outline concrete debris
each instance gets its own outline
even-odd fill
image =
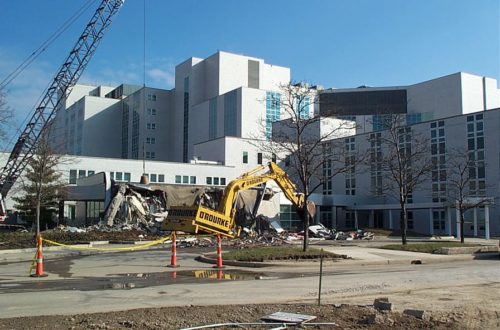
[[[360,228],[356,231],[348,232],[338,231],[334,229],[330,229],[326,227],[322,224],[317,224],[309,226],[309,237],[313,239],[338,240],[353,240],[357,239],[364,240],[373,240],[375,234],[371,232],[366,232]],[[302,232],[298,234],[304,234]]]
[[[424,319],[424,317],[425,311],[423,310],[409,309],[405,309],[402,313],[408,315],[413,316],[419,319]]]
[[[172,205],[202,205],[210,207],[216,207],[215,203],[222,194],[222,190],[217,188],[195,187],[191,186],[182,187],[174,186],[158,186],[135,184],[125,184],[116,184],[113,188],[113,198],[106,211],[103,218],[99,223],[100,227],[114,228],[117,230],[121,230],[127,227],[144,230],[154,233],[158,232],[161,224],[166,218],[168,214],[168,208]]]
[[[390,303],[388,298],[376,298],[373,304],[374,308],[380,311],[385,311],[383,310],[390,311],[392,310],[392,303]]]

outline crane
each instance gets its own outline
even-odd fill
[[[0,175],[0,220],[4,220],[6,213],[4,199],[34,154],[34,149],[38,140],[48,128],[48,124],[60,107],[62,102],[70,93],[72,88],[77,82],[97,48],[111,22],[111,18],[115,15],[126,0],[103,0],[100,4],[74,46],[60,68],[55,75],[50,85],[45,91],[41,100],[30,120],[14,145],[6,164],[2,169]]]

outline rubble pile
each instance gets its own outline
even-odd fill
[[[204,205],[212,208],[222,193],[222,190],[217,188],[160,186],[156,187],[150,185],[128,184],[119,184],[114,186],[113,198],[108,207],[101,222],[98,227],[104,230],[111,228],[118,230],[122,230],[130,227],[145,230],[156,234],[159,230],[160,223],[164,221],[168,214],[168,208],[173,205],[183,205],[187,206],[196,205]]]
[[[371,232],[366,232],[360,228],[356,231],[344,232],[326,228],[323,224],[313,225],[309,226],[309,237],[316,238],[316,239],[335,240],[373,240],[375,234]],[[303,235],[303,231],[301,234]]]

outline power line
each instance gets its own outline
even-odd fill
[[[95,2],[98,0],[89,0],[79,9],[67,20],[45,41],[34,51],[14,70],[3,79],[0,83],[0,90],[3,89],[13,81],[20,74],[40,55],[56,40]]]

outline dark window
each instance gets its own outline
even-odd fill
[[[257,162],[258,164],[262,164],[262,159],[263,161],[262,157],[262,153],[258,153],[257,156]]]
[[[244,151],[243,154],[243,160],[242,160],[244,164],[247,164],[248,162],[248,152]]]

